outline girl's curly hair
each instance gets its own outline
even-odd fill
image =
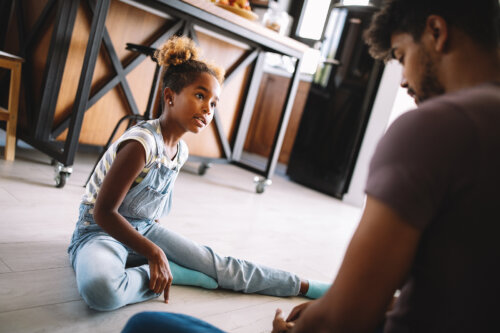
[[[179,93],[184,87],[194,82],[199,74],[204,73],[208,73],[214,76],[221,85],[224,78],[224,70],[217,66],[199,58],[200,50],[192,40],[186,37],[182,37],[174,36],[167,41],[160,49],[155,52],[155,57],[159,65],[163,66],[162,75],[162,90],[166,87],[172,89],[175,93]]]

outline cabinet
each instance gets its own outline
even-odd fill
[[[285,98],[290,79],[289,77],[272,73],[263,73],[262,82],[259,89],[252,118],[250,124],[247,138],[245,143],[244,150],[251,153],[266,157],[271,153],[271,148],[278,125],[280,114],[285,102]],[[288,164],[289,159],[296,135],[311,83],[302,79],[299,84],[293,107],[291,113],[283,142],[281,151],[279,155],[278,162]]]

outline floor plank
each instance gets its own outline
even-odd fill
[[[0,311],[3,312],[26,308],[43,305],[48,305],[81,299],[76,289],[76,285],[72,268],[66,267],[67,268],[46,269],[16,273],[16,272],[0,274]]]
[[[35,242],[6,243],[0,244],[0,259],[14,272],[31,271],[35,270],[59,268],[71,266],[66,251],[68,244],[68,240],[53,240],[55,241]]]
[[[298,297],[282,298],[259,295],[249,295],[221,290],[207,290],[173,285],[169,304],[163,303],[161,298],[128,306],[115,311],[103,313],[91,310],[81,299],[77,292],[75,279],[66,251],[76,220],[84,183],[97,155],[80,153],[76,156],[73,174],[63,189],[54,188],[53,170],[48,157],[34,150],[17,148],[15,162],[0,161],[0,332],[119,332],[132,315],[141,311],[169,311],[188,314],[208,321],[229,332],[241,333],[270,332],[275,309],[279,306],[286,312],[307,299]],[[170,215],[161,219],[161,224],[202,244],[207,244],[219,253],[294,272],[303,278],[325,281],[333,281],[350,238],[360,216],[360,210],[333,198],[311,190],[277,176],[273,177],[273,184],[262,194],[256,194],[252,173],[231,165],[215,164],[203,177],[185,171],[179,175],[174,193],[174,204]]]
[[[11,271],[13,270],[9,268],[1,259],[0,257],[0,274],[3,273],[13,272]]]

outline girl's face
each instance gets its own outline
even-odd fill
[[[166,103],[168,107],[167,117],[175,121],[187,132],[197,133],[209,125],[213,118],[214,112],[219,100],[220,90],[221,90],[219,82],[210,73],[201,73],[193,83],[184,87],[178,94],[174,93],[170,95],[166,94]]]

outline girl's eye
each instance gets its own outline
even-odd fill
[[[200,93],[197,93],[196,96],[197,98],[202,99],[204,98],[204,95]]]
[[[211,102],[211,107],[215,109],[216,108],[216,104],[214,101],[212,104]]]

